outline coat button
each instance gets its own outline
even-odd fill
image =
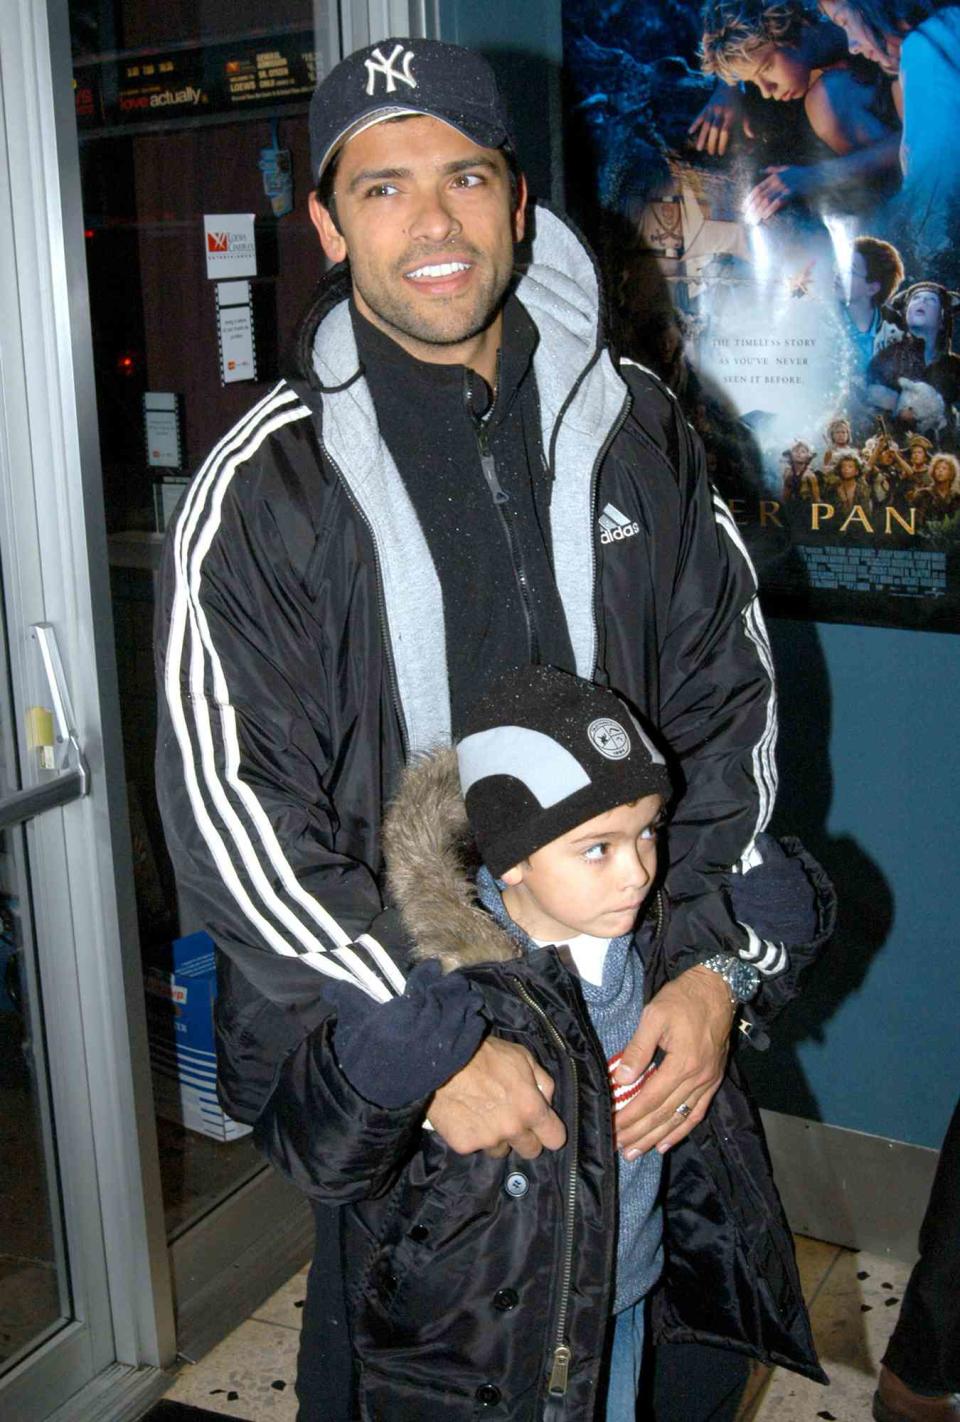
[[[526,1195],[529,1189],[529,1180],[521,1171],[510,1172],[505,1181],[504,1188],[509,1196],[519,1199]]]
[[[386,1297],[397,1288],[399,1281],[397,1274],[393,1271],[386,1260],[381,1260],[377,1268],[377,1281],[378,1289],[382,1297]]]
[[[409,1232],[409,1237],[416,1242],[424,1242],[429,1236],[429,1230],[424,1224],[416,1224]]]
[[[495,1406],[501,1401],[501,1393],[499,1388],[491,1384],[483,1384],[476,1389],[475,1398],[482,1406],[491,1407]]]
[[[492,1302],[497,1309],[505,1312],[514,1309],[520,1300],[518,1294],[514,1289],[506,1288],[497,1291]]]

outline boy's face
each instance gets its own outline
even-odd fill
[[[941,320],[941,304],[937,293],[927,289],[921,289],[910,298],[905,314],[908,330],[913,334],[925,337],[939,331]]]
[[[797,100],[803,98],[809,89],[811,80],[811,69],[798,50],[792,46],[769,43],[758,48],[745,61],[730,65],[737,79],[754,84],[760,91],[764,98],[779,101]]]
[[[656,828],[662,809],[662,797],[652,794],[632,804],[623,805],[587,821],[536,852],[502,876],[507,885],[503,901],[512,918],[529,936],[542,941],[563,941],[582,934],[608,939],[630,932],[653,881],[657,866]]]
[[[869,281],[866,258],[862,252],[854,250],[851,258],[846,280],[841,272],[836,273],[835,286],[838,294],[843,301],[853,306],[867,304],[875,305],[880,288],[879,281]]]

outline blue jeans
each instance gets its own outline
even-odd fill
[[[609,1369],[609,1376],[606,1401],[605,1422],[635,1422],[638,1389],[643,1353],[645,1299],[615,1315]]]

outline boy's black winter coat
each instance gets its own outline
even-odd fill
[[[332,1124],[325,1158],[329,1175],[324,1198],[345,1200],[345,1274],[363,1417],[391,1422],[419,1416],[450,1422],[482,1415],[519,1421],[592,1418],[610,1306],[616,1213],[616,1177],[607,1068],[574,978],[551,948],[518,959],[516,945],[473,904],[458,854],[463,828],[453,753],[445,751],[415,768],[384,827],[395,892],[423,956],[434,956],[468,974],[482,992],[493,1031],[527,1046],[557,1083],[554,1105],[569,1129],[567,1146],[531,1161],[455,1155],[437,1136],[419,1130],[419,1110],[385,1112],[361,1100],[336,1070],[330,1041],[324,1076],[337,1084],[337,1107],[354,1117],[350,1133],[337,1129],[329,1100],[315,1103]],[[666,1157],[666,1268],[653,1302],[655,1334],[662,1339],[716,1343],[821,1380],[798,1280],[792,1241],[774,1185],[756,1111],[742,1088],[734,1061],[704,1123]],[[572,1350],[567,1392],[551,1398],[547,1386],[559,1341]],[[804,856],[816,886],[821,931],[832,923],[833,895],[818,866]],[[665,975],[662,937],[653,943],[647,966],[648,997]],[[814,945],[795,949],[802,961]]]
[[[569,972],[548,948],[526,959],[466,969],[482,991],[497,1035],[526,1045],[555,1079],[554,1106],[568,1127],[567,1146],[528,1162],[514,1154],[498,1160],[479,1152],[460,1157],[428,1131],[392,1189],[380,1199],[358,1202],[345,1210],[344,1243],[351,1336],[360,1366],[358,1387],[362,1417],[388,1420],[427,1417],[438,1422],[457,1422],[480,1415],[529,1422],[547,1415],[572,1420],[592,1417],[611,1299],[616,1211],[616,1189],[608,1076],[599,1048]],[[570,1344],[572,1355],[566,1392],[554,1400],[547,1391],[557,1346]],[[533,999],[553,1030],[523,998]]]

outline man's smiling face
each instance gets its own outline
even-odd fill
[[[375,124],[349,141],[340,154],[334,187],[337,224],[314,195],[310,212],[327,256],[335,262],[349,256],[355,301],[362,314],[416,357],[426,361],[472,363],[477,347],[499,343],[499,311],[513,272],[515,242],[523,235],[525,187],[520,178],[515,199],[503,152],[479,146],[450,126],[432,117],[417,116]]]

